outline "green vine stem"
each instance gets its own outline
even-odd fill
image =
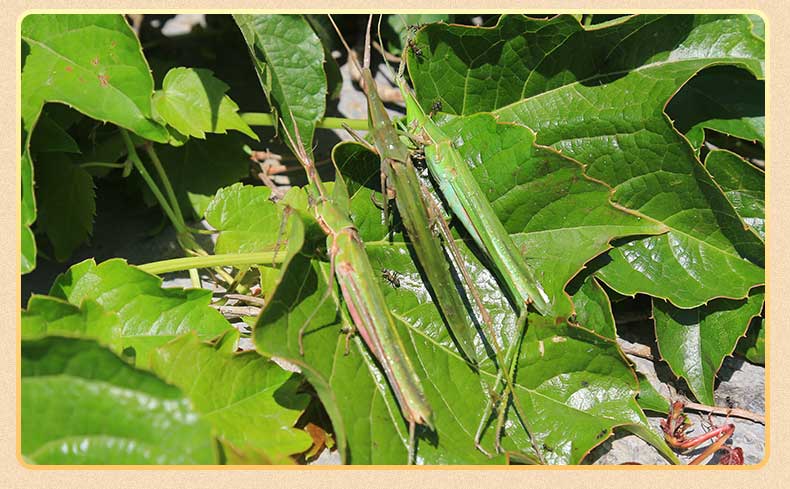
[[[165,213],[171,221],[176,229],[180,233],[184,233],[188,232],[177,217],[169,204],[140,159],[133,142],[127,131],[120,127],[121,134],[128,151],[128,157],[141,175]]]
[[[98,168],[113,168],[111,169],[119,168],[123,168],[127,165],[124,163],[100,162],[85,162],[78,165],[82,168],[92,168],[90,167]]]
[[[316,128],[331,129],[344,129],[344,125],[355,130],[368,130],[368,119],[352,119],[332,117],[325,117],[316,123]],[[269,113],[245,112],[247,113],[239,113],[242,120],[251,126],[275,126],[275,118]]]
[[[201,256],[197,256],[172,259],[139,265],[138,268],[152,274],[160,274],[187,270],[195,268],[204,268],[228,266],[270,265],[282,263],[286,257],[286,253],[280,253],[277,257],[274,252],[256,252],[252,253],[224,254]]]
[[[178,219],[183,230],[187,230],[187,229],[178,201],[171,183],[157,154],[153,146],[153,143],[147,141],[144,147],[146,152],[154,166],[162,182],[175,214]]]

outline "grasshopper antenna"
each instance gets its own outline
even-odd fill
[[[344,47],[347,51],[348,57],[356,69],[361,73],[362,71],[362,66],[360,66],[358,61],[356,57],[352,54],[352,50],[345,39],[339,28],[335,22],[331,14],[328,14],[329,19],[332,24],[342,43]],[[368,58],[369,56],[369,49],[368,51]]]

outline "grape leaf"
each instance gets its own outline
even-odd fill
[[[700,402],[710,405],[714,404],[713,392],[715,376],[726,356],[732,354],[739,339],[744,336],[752,318],[760,314],[765,294],[760,291],[743,300],[715,299],[705,306],[692,309],[679,309],[664,301],[657,299],[653,300],[657,342],[661,356],[669,365],[675,374],[685,379],[695,396]]]
[[[52,286],[50,295],[79,306],[87,299],[98,302],[105,310],[116,313],[121,324],[120,338],[116,336],[113,345],[116,351],[135,355],[137,367],[148,368],[153,350],[175,337],[187,332],[196,331],[201,338],[211,339],[233,328],[217,310],[209,307],[211,291],[203,289],[181,289],[177,288],[163,289],[161,279],[129,265],[123,259],[111,259],[98,265],[90,258],[73,266],[68,271],[58,276]]]
[[[30,132],[44,102],[62,102],[97,120],[110,122],[130,130],[147,139],[160,142],[167,142],[167,130],[152,120],[151,99],[153,92],[153,80],[136,35],[121,15],[93,14],[33,14],[23,17],[21,28],[22,39],[30,48],[22,74],[22,117],[26,130]]]
[[[652,411],[664,414],[668,414],[670,409],[670,404],[668,400],[660,394],[644,375],[638,372],[636,373],[639,380],[640,391],[637,397],[637,401],[643,409]]]
[[[702,71],[689,80],[667,104],[666,113],[674,122],[675,127],[687,137],[698,155],[705,138],[705,129],[710,129],[743,139],[757,141],[765,145],[765,81],[757,79],[747,71],[729,66],[716,66]]]
[[[710,152],[705,160],[705,166],[716,182],[722,189],[744,223],[755,231],[765,241],[765,173],[750,164],[737,155],[725,150],[716,150]]]
[[[614,340],[617,336],[615,322],[609,298],[597,280],[591,274],[585,278],[579,275],[566,288],[571,297],[576,311],[575,321],[584,328],[607,338]]]
[[[762,318],[756,318],[750,325],[745,337],[740,339],[736,347],[736,352],[743,356],[750,362],[761,365],[765,365],[765,320]]]
[[[271,190],[266,187],[256,187],[237,183],[231,186],[220,189],[208,206],[205,215],[207,222],[219,232],[215,247],[215,253],[242,253],[272,251],[278,239],[284,240],[287,235],[282,209],[270,202]]]
[[[104,346],[110,345],[115,338],[120,337],[121,327],[116,314],[105,311],[103,307],[94,301],[87,299],[79,307],[64,300],[48,296],[34,295],[30,297],[26,310],[22,310],[21,333],[23,339],[36,339],[46,336],[58,336],[97,340]]]
[[[258,141],[258,137],[237,113],[239,106],[227,95],[228,85],[216,78],[210,70],[204,69],[177,67],[169,70],[164,79],[162,88],[153,95],[153,102],[157,115],[184,136],[205,139],[206,132],[224,134],[230,129],[238,131]]]
[[[218,437],[237,452],[253,451],[275,463],[291,463],[289,456],[308,450],[312,442],[309,435],[293,426],[309,402],[309,395],[297,393],[299,378],[254,352],[234,353],[219,351],[212,346],[202,342],[194,333],[180,337],[157,349],[152,361],[152,369],[164,380],[180,388],[191,400],[195,410],[202,418],[213,426]]]
[[[422,104],[428,106],[439,100],[446,112],[463,114],[492,109],[500,121],[522,122],[537,133],[537,144],[549,145],[583,164],[587,175],[612,186],[614,203],[656,220],[670,229],[669,233],[628,243],[628,247],[609,253],[612,260],[598,275],[615,290],[626,295],[641,292],[667,298],[680,307],[695,307],[714,297],[745,297],[751,288],[764,282],[764,248],[758,237],[745,230],[732,207],[696,159],[687,143],[673,130],[662,109],[669,99],[696,72],[710,65],[727,63],[743,66],[760,78],[763,74],[764,44],[751,33],[751,22],[744,16],[687,16],[639,15],[612,22],[601,28],[586,30],[573,17],[561,16],[542,21],[521,16],[503,16],[493,29],[433,24],[420,29],[415,40],[423,56],[407,55],[409,71]],[[726,279],[720,278],[719,270],[726,270]],[[689,285],[678,289],[677,282]]]
[[[149,373],[137,370],[104,348],[91,341],[52,337],[33,341],[23,341],[21,349],[21,452],[25,459],[35,464],[216,464],[210,427],[195,411],[186,397],[175,387],[168,385]]]
[[[308,154],[312,154],[312,143],[316,124],[324,115],[327,91],[327,81],[323,66],[324,52],[320,41],[306,20],[301,15],[267,15],[233,14],[234,18],[244,37],[264,91],[271,106],[289,134],[294,135],[297,128]]]
[[[38,198],[38,227],[44,231],[54,247],[55,258],[60,261],[66,260],[78,246],[87,240],[92,233],[94,216],[96,209],[93,177],[85,169],[73,163],[67,153],[45,153],[37,158],[35,165],[37,177],[36,186]]]

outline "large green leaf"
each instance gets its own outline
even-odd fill
[[[743,139],[758,141],[765,145],[765,81],[757,79],[746,71],[728,66],[708,68],[695,76],[670,100],[666,108],[667,115],[674,121],[675,127],[687,137],[697,153],[705,140],[705,129],[710,129]]]
[[[34,193],[33,170],[32,162],[30,158],[29,151],[25,150],[22,154],[20,163],[21,181],[21,198],[22,196],[20,219],[21,255],[20,270],[22,275],[30,272],[35,268],[36,262],[36,244],[34,235],[30,227],[35,221],[37,211]]]
[[[635,374],[628,365],[614,340],[605,339],[569,325],[557,324],[547,318],[531,315],[519,358],[517,390],[540,446],[552,448],[543,453],[548,463],[578,463],[591,449],[609,436],[615,427],[621,426],[650,442],[672,461],[676,460],[660,437],[648,427],[647,421],[633,396],[639,392],[639,384]]]
[[[668,234],[642,239],[611,253],[612,261],[599,276],[620,293],[646,292],[687,308],[697,306],[716,296],[745,297],[751,288],[764,282],[764,248],[759,238],[743,228],[735,211],[693,155],[691,148],[673,129],[662,109],[668,100],[696,72],[712,64],[737,64],[762,77],[764,42],[751,34],[751,23],[745,16],[668,16],[640,15],[613,22],[602,28],[584,30],[574,18],[565,15],[540,21],[520,16],[503,16],[494,28],[430,25],[419,32],[416,40],[424,56],[409,55],[409,70],[422,103],[427,106],[439,99],[445,111],[463,114],[492,109],[500,120],[520,122],[537,132],[537,143],[549,145],[585,165],[586,174],[614,188],[613,202],[658,221],[671,229]],[[696,282],[687,287],[677,288],[678,283]]]
[[[765,236],[765,173],[750,164],[735,154],[725,150],[716,150],[709,153],[705,160],[706,168],[723,191],[745,224],[751,228],[764,240]]]
[[[209,425],[195,412],[190,403],[177,388],[166,384],[151,374],[135,369],[110,352],[91,341],[51,337],[39,340],[22,342],[21,421],[21,451],[26,460],[39,464],[207,464],[216,463]]]
[[[281,357],[299,366],[318,393],[331,418],[345,462],[357,464],[402,464],[407,461],[408,429],[384,376],[359,338],[351,340],[347,355],[344,329],[351,326],[336,293],[325,300],[329,269],[327,263],[318,261],[293,246],[289,236],[288,253],[280,279],[266,296],[270,298],[255,326],[254,339],[258,351],[265,355]],[[613,428],[620,425],[643,426],[643,418],[634,398],[638,388],[636,378],[620,354],[615,343],[579,329],[555,324],[535,316],[522,346],[524,369],[519,371],[519,395],[539,439],[550,444],[552,451],[543,454],[553,463],[576,463]],[[501,457],[490,459],[474,448],[474,435],[489,395],[481,383],[492,385],[496,374],[481,339],[477,337],[482,372],[471,369],[458,352],[433,303],[405,243],[368,242],[366,246],[373,268],[392,270],[399,278],[397,286],[379,276],[379,281],[434,412],[436,432],[418,429],[417,460],[424,464],[502,463]],[[484,301],[500,327],[500,341],[507,345],[517,333],[515,314],[491,275],[459,240],[465,266],[476,278]],[[531,446],[519,422],[507,421],[506,447],[527,453]],[[575,372],[571,385],[562,380],[566,374],[550,364],[562,364]],[[298,334],[303,326],[305,354],[299,353]],[[488,426],[486,442],[490,447],[492,426]],[[660,446],[662,442],[653,434],[652,441]],[[567,422],[574,428],[557,429]],[[351,205],[363,206],[361,199]]]
[[[93,177],[84,169],[74,163],[66,153],[46,153],[39,156],[35,163],[37,179],[36,184],[39,210],[38,225],[46,234],[53,246],[55,258],[60,261],[66,260],[76,248],[88,239],[93,229],[93,220],[96,208]]]
[[[247,44],[262,86],[270,105],[289,133],[294,134],[294,120],[307,151],[311,154],[313,137],[316,124],[324,115],[327,91],[327,81],[323,66],[324,52],[320,41],[306,20],[300,15],[270,15],[234,14],[234,18],[240,29]]]
[[[169,70],[164,79],[162,89],[154,94],[153,102],[158,116],[184,136],[204,139],[207,132],[225,134],[230,129],[241,132],[257,141],[258,137],[237,113],[239,107],[226,93],[229,87],[223,82],[215,77],[211,71],[206,69],[188,68],[179,67]]]
[[[215,253],[240,253],[270,251],[275,247],[278,238],[283,242],[287,236],[282,209],[270,202],[271,190],[266,187],[237,184],[220,189],[208,206],[205,215],[207,222],[219,232],[215,247]]]
[[[152,120],[151,99],[153,91],[153,81],[137,37],[121,15],[93,14],[29,14],[22,21],[21,28],[23,59],[21,80],[22,100],[21,106],[23,141],[21,169],[22,178],[21,269],[23,274],[35,269],[36,244],[30,226],[36,218],[32,161],[28,151],[31,134],[45,102],[61,102],[95,119],[110,122],[133,131],[147,139],[164,142],[168,139],[167,129]]]
[[[35,153],[59,152],[74,153],[79,153],[81,152],[77,143],[67,131],[52,117],[45,110],[37,122],[30,141],[31,151]],[[53,105],[50,107],[65,107],[61,105]]]
[[[217,191],[242,179],[249,175],[250,160],[243,148],[248,139],[235,133],[225,135],[207,135],[205,140],[189,139],[183,146],[157,145],[156,150],[175,191],[181,209],[186,217],[199,219],[203,216],[210,202]]]
[[[166,129],[152,120],[151,99],[153,92],[153,81],[137,37],[122,15],[92,14],[30,14],[22,20],[21,31],[22,39],[31,49],[25,60],[22,76],[22,117],[26,130],[30,132],[44,102],[59,102],[67,104],[95,119],[110,122],[133,131],[142,137],[164,143],[168,138]]]
[[[28,302],[27,309],[22,311],[21,334],[23,339],[35,339],[47,336],[60,336],[84,339],[93,339],[106,346],[110,345],[121,337],[121,325],[116,314],[104,310],[102,306],[90,299],[85,300],[79,307],[64,300],[48,296],[32,295]],[[115,345],[115,351],[121,351],[120,345]]]
[[[121,332],[114,337],[113,345],[119,353],[134,354],[137,366],[148,368],[153,350],[175,337],[194,330],[201,338],[210,339],[232,329],[230,325],[218,311],[209,307],[211,292],[204,289],[161,288],[162,279],[129,265],[123,259],[111,259],[98,265],[90,258],[75,265],[56,279],[49,294],[79,306],[87,299],[98,302],[106,310],[116,313],[121,324]]]
[[[152,361],[153,370],[164,380],[182,389],[202,418],[211,424],[223,443],[229,444],[236,451],[255,450],[273,462],[291,462],[289,456],[306,451],[313,444],[309,435],[293,426],[309,402],[309,395],[297,393],[299,378],[254,352],[234,353],[219,351],[214,346],[204,343],[193,333],[178,338],[158,349]]]
[[[743,300],[716,299],[705,306],[692,309],[678,309],[666,302],[657,299],[653,300],[657,343],[662,357],[669,365],[675,374],[685,379],[697,399],[701,402],[710,405],[714,403],[713,393],[715,376],[726,356],[732,353],[739,339],[744,336],[752,318],[760,314],[765,294],[760,291]]]

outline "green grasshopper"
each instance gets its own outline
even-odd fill
[[[515,300],[524,322],[528,306],[532,305],[540,313],[546,315],[556,315],[554,307],[545,291],[497,216],[486,196],[473,176],[469,167],[454,147],[452,141],[422,108],[403,79],[402,67],[396,79],[407,107],[407,118],[410,127],[419,129],[416,139],[426,143],[425,157],[428,168],[452,211],[478,246],[494,266],[495,272]],[[506,380],[515,374],[518,341],[514,341],[507,350],[505,362],[507,372],[500,372],[497,380],[498,384],[504,375]],[[504,412],[500,411],[497,421],[496,444],[499,448],[499,437],[504,421]],[[478,444],[484,427],[482,421],[474,438]],[[494,406],[491,399],[484,415],[484,420]],[[505,395],[512,390],[512,385],[507,385]]]
[[[507,287],[512,296],[518,301],[520,311],[531,305],[543,315],[551,315],[554,311],[547,294],[499,219],[483,191],[473,176],[470,168],[454,147],[452,141],[421,107],[399,72],[397,82],[405,99],[407,110],[407,120],[411,121],[410,125],[420,130],[420,140],[428,142],[424,150],[428,169],[438,183],[442,194],[455,215],[479,247],[496,267],[496,272]]]
[[[391,121],[378,94],[370,69],[370,35],[372,16],[368,20],[363,67],[356,67],[362,73],[363,89],[367,97],[370,129],[376,152],[380,155],[382,163],[382,192],[386,197],[387,181],[395,189],[395,200],[408,234],[415,244],[418,260],[422,263],[429,282],[436,293],[440,308],[444,313],[457,339],[471,336],[473,329],[466,321],[468,316],[453,283],[440,245],[430,231],[430,222],[437,224],[453,259],[473,297],[490,336],[489,340],[493,346],[500,369],[497,379],[497,384],[505,379],[507,392],[514,393],[512,380],[515,364],[515,350],[512,346],[505,356],[498,344],[491,320],[470,277],[466,271],[452,236],[426,189],[420,183],[410,157],[411,151],[400,138]],[[521,316],[525,316],[526,304],[532,302],[525,290],[534,291],[537,286],[541,294],[535,304],[548,305],[548,298],[536,281],[524,279],[518,282],[524,306]],[[517,397],[513,394],[513,400],[522,422],[532,441],[533,448],[542,462],[542,457]],[[490,400],[475,437],[475,445],[485,453],[479,442],[483,428],[494,402]],[[521,256],[491,209],[485,218],[499,226],[515,252],[516,258]],[[401,67],[397,81],[404,98],[408,103],[410,93],[403,80]],[[498,420],[496,444],[499,450],[499,437],[504,423],[503,410]],[[352,62],[356,62],[340,31],[335,26]],[[468,173],[467,178],[476,185],[465,163],[461,161]],[[484,221],[477,229],[477,234],[486,229]],[[478,187],[483,203],[489,203]],[[412,96],[407,108],[417,102]],[[515,256],[510,262],[505,262],[505,268],[516,260]],[[450,205],[455,212],[462,207]],[[456,322],[452,318],[462,318],[464,322]],[[443,192],[446,188],[440,184],[440,188]],[[461,340],[461,348],[467,352]],[[514,340],[513,345],[520,343]]]
[[[410,157],[411,151],[400,138],[386,111],[369,68],[370,60],[370,30],[371,16],[368,23],[364,60],[364,67],[356,66],[362,75],[362,85],[368,101],[369,129],[374,145],[373,149],[381,157],[381,173],[382,193],[386,198],[389,187],[394,191],[396,204],[404,226],[436,297],[439,309],[443,312],[447,323],[461,351],[472,364],[477,364],[477,356],[474,344],[475,326],[458,291],[441,245],[432,232],[433,225],[442,218],[431,212],[431,206],[425,201],[421,183]],[[351,50],[335,25],[339,35],[349,54],[349,59],[356,63]],[[387,202],[383,206],[385,219],[388,223]]]
[[[495,272],[516,301],[524,328],[527,309],[530,304],[540,313],[546,315],[556,314],[547,294],[497,216],[486,196],[473,176],[469,167],[455,148],[452,141],[422,108],[405,82],[401,66],[396,81],[403,95],[407,110],[407,119],[411,128],[418,128],[419,132],[414,138],[425,143],[425,157],[428,168],[452,211],[495,268]],[[506,391],[514,392],[510,380],[515,372],[516,351],[519,341],[514,341],[508,349],[503,367],[507,372],[500,371],[497,382],[501,381],[503,374],[507,384]],[[497,431],[497,448],[499,444],[498,438],[504,421],[503,412],[499,413]],[[478,443],[483,427],[482,421],[475,438]],[[484,418],[488,416],[493,401],[489,401]]]
[[[339,283],[343,299],[356,329],[374,356],[381,365],[409,427],[409,444],[408,463],[414,463],[415,425],[420,424],[433,429],[432,412],[424,394],[420,381],[408,356],[380,287],[358,232],[347,212],[348,198],[342,177],[338,171],[333,196],[327,193],[312,161],[304,148],[298,129],[294,120],[294,129],[296,141],[285,131],[291,146],[307,174],[311,206],[314,217],[327,236],[327,248],[330,258],[330,273]],[[309,319],[299,332],[300,350],[302,354],[302,336]],[[329,286],[322,302],[327,299],[333,288]]]

